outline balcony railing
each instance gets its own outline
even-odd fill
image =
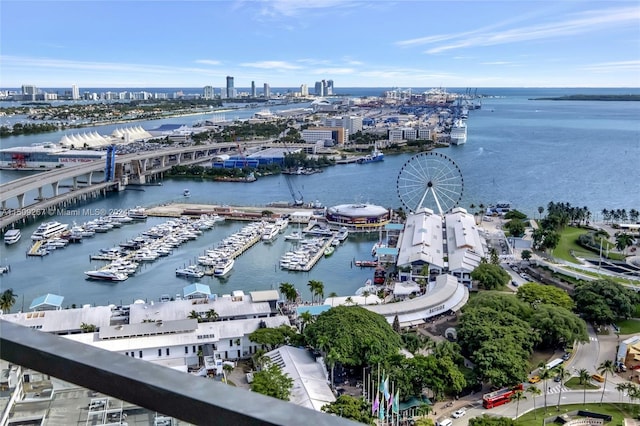
[[[68,340],[60,337],[0,320],[0,358],[7,361],[134,404],[195,425],[225,424],[230,425],[330,425],[345,426],[359,424],[349,420],[316,411],[218,382],[180,372],[155,364]]]

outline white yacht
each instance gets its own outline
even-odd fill
[[[127,214],[131,219],[136,220],[146,220],[148,216],[147,217],[146,210],[142,207],[138,207],[131,209],[129,209]]]
[[[274,224],[268,224],[264,229],[261,237],[264,242],[271,242],[275,240],[279,234],[280,230],[279,226],[278,226]]]
[[[235,261],[232,257],[228,259],[224,259],[214,267],[214,276],[222,277],[223,276],[230,272],[234,265]]]
[[[10,229],[5,233],[4,238],[4,243],[8,245],[14,244],[18,242],[20,240],[21,236],[21,231],[18,229]]]
[[[298,231],[293,231],[293,232],[287,235],[285,235],[285,240],[295,241],[299,241],[303,239],[304,238],[302,234]]]
[[[31,236],[31,240],[41,240],[51,238],[59,235],[63,233],[68,228],[68,224],[64,224],[56,221],[50,222],[45,222],[41,224]]]
[[[190,265],[183,268],[176,269],[176,276],[190,278],[201,278],[205,275],[201,268],[200,268],[195,265]]]
[[[183,196],[188,197],[190,197],[191,193],[190,195],[190,191],[189,189],[185,189],[183,192]]]
[[[451,144],[456,145],[461,145],[466,143],[467,139],[467,126],[465,121],[461,119],[457,119],[454,123],[451,129],[450,136]]]
[[[99,270],[87,271],[85,273],[89,278],[97,280],[112,281],[125,281],[128,277],[128,275],[124,273],[115,271],[108,269]]]

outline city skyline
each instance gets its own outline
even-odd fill
[[[318,81],[329,78],[342,87],[640,87],[640,6],[634,1],[569,2],[401,1],[370,2],[329,0],[213,1],[181,2],[176,1],[88,2],[30,1],[5,0],[2,6],[0,56],[3,89],[27,84],[42,87],[226,87],[226,76],[235,76],[235,87],[250,87],[252,82],[273,87],[312,87]]]

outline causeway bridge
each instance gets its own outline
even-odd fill
[[[175,165],[192,165],[211,161],[220,155],[237,153],[238,144],[234,142],[201,145],[197,145],[153,151],[144,151],[128,154],[123,154],[115,156],[115,172],[113,181],[104,182],[105,161],[98,160],[39,173],[0,185],[0,201],[2,212],[0,219],[0,227],[3,231],[14,223],[35,220],[38,216],[54,214],[57,208],[104,195],[107,191],[122,190],[129,184],[145,184],[162,178],[162,174]],[[264,144],[264,142],[243,142],[243,146]],[[17,207],[9,208],[9,200],[17,200]],[[35,201],[29,204],[32,194]]]

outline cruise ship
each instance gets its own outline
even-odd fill
[[[31,240],[42,240],[51,238],[59,235],[68,229],[68,224],[64,224],[56,221],[51,222],[44,222],[35,230],[31,236]]]
[[[451,144],[456,145],[461,145],[466,143],[467,139],[467,126],[465,121],[461,119],[457,119],[454,123],[451,129],[450,136]]]
[[[77,150],[66,148],[60,145],[48,142],[46,143],[34,144],[30,146],[7,148],[0,150],[0,169],[7,170],[23,170],[27,171],[32,170],[49,170],[69,165],[73,165],[106,159],[106,151]]]

